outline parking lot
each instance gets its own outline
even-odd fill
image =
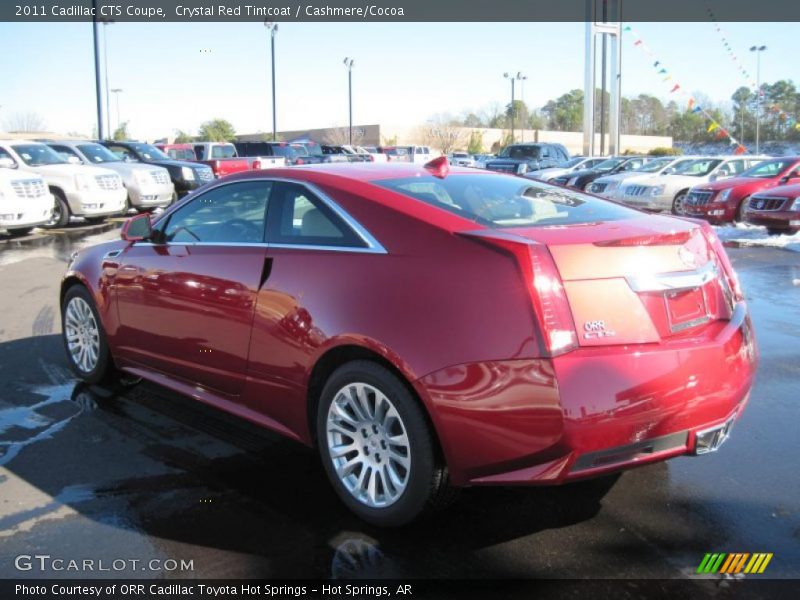
[[[0,271],[4,292],[0,298],[0,502],[0,575],[5,578],[63,576],[50,570],[18,572],[13,558],[21,554],[48,554],[54,557],[191,561],[191,568],[148,571],[132,566],[110,573],[69,573],[73,576],[245,578],[319,577],[552,578],[588,577],[673,578],[690,576],[706,552],[774,552],[768,571],[773,578],[800,578],[800,449],[799,422],[800,253],[759,244],[728,248],[750,304],[761,355],[760,369],[748,408],[720,452],[698,458],[680,458],[622,474],[558,488],[471,488],[446,512],[400,530],[382,530],[365,525],[338,503],[313,452],[147,383],[119,389],[89,388],[76,382],[68,370],[61,342],[57,289],[66,258],[80,246],[117,236],[115,223],[34,236],[0,245]],[[736,583],[712,576],[697,584],[708,592]]]

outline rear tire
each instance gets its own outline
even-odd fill
[[[93,299],[89,291],[83,285],[77,284],[69,288],[65,295],[62,305],[62,338],[70,367],[79,378],[89,384],[95,384],[107,380],[114,369],[105,332]]]
[[[455,497],[446,468],[438,458],[436,443],[422,408],[402,381],[385,367],[366,360],[358,360],[343,365],[330,376],[323,389],[317,409],[316,429],[318,446],[324,468],[336,492],[344,504],[362,519],[374,525],[392,527],[406,524],[420,516],[423,512],[449,504]]]
[[[69,224],[70,216],[70,210],[63,192],[57,189],[51,188],[50,190],[54,198],[54,205],[53,214],[51,220],[42,227],[47,228],[61,228],[65,227]]]

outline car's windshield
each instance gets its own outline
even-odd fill
[[[136,152],[139,155],[146,161],[165,160],[169,160],[169,156],[164,153],[156,147],[149,144],[139,143],[135,143],[130,145]]]
[[[442,179],[432,176],[423,176],[375,181],[376,184],[475,221],[497,228],[578,224],[623,219],[637,214],[628,208],[574,191],[518,178],[486,174],[452,174]]]
[[[770,178],[778,176],[797,162],[796,160],[771,160],[759,164],[746,170],[739,177],[766,178]]]
[[[664,168],[674,160],[670,158],[663,158],[661,159],[656,159],[648,162],[639,167],[632,170],[633,172],[642,173],[654,173],[658,172]]]
[[[166,150],[166,153],[170,158],[178,160],[188,160],[193,161],[197,158],[195,153],[193,149],[189,148],[170,148]]]
[[[14,150],[27,165],[35,167],[56,164],[65,164],[68,162],[51,148],[43,144],[19,144],[11,146]]]
[[[624,159],[616,158],[608,159],[601,162],[593,167],[591,168],[601,171],[606,171],[610,170],[623,163]]]
[[[582,158],[573,158],[569,160],[558,165],[559,168],[568,168],[579,165],[588,159]]]
[[[699,159],[682,165],[676,169],[675,174],[700,177],[708,174],[723,161],[720,159]]]
[[[232,158],[236,157],[236,151],[235,147],[231,144],[227,144],[225,145],[216,145],[212,146],[211,153],[211,159],[217,159]]]
[[[498,158],[525,159],[539,158],[541,149],[539,146],[525,145],[516,145],[512,146],[505,147],[498,155]]]
[[[120,158],[105,147],[99,144],[91,143],[86,144],[80,144],[76,146],[84,156],[92,163],[100,163],[121,162]]]

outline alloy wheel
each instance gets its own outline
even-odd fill
[[[391,505],[399,499],[408,485],[411,466],[411,449],[406,427],[392,401],[377,388],[369,384],[357,382],[347,384],[336,393],[328,411],[326,423],[327,447],[335,472],[341,483],[356,500],[371,508],[383,508]]]
[[[71,359],[77,368],[84,373],[91,373],[97,365],[100,349],[99,327],[90,306],[83,298],[76,296],[70,300],[65,313],[65,335]]]

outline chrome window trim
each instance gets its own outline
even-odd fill
[[[254,178],[241,179],[220,184],[199,193],[192,193],[192,201],[218,188],[239,183],[261,181],[270,183],[283,182],[303,186],[336,214],[366,245],[365,247],[349,246],[339,246],[308,244],[277,243],[263,242],[259,243],[219,242],[188,242],[184,243],[168,242],[161,244],[155,244],[151,242],[137,242],[138,245],[157,246],[173,245],[192,246],[200,245],[215,246],[247,247],[262,246],[270,248],[327,251],[374,254],[389,254],[384,246],[363,226],[328,195],[313,183],[286,177],[260,177]],[[165,212],[156,225],[163,219],[169,218],[175,211]],[[187,202],[180,207],[190,204]],[[269,203],[267,209],[267,215],[269,210]]]

